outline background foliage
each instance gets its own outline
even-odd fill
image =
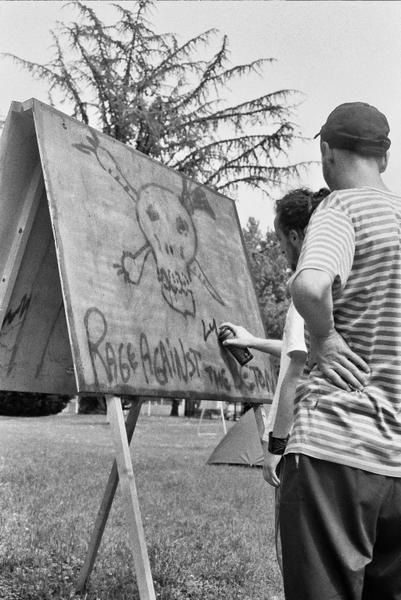
[[[251,217],[243,231],[249,258],[251,271],[254,279],[257,295],[261,309],[262,317],[268,337],[275,338],[281,338],[286,314],[289,303],[289,298],[287,292],[288,267],[286,259],[282,253],[275,233],[269,230],[263,235],[257,221]]]
[[[31,393],[5,392],[0,392],[0,415],[9,416],[43,416],[60,413],[66,406],[70,399],[70,396],[64,395],[52,395]]]

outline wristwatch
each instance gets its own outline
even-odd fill
[[[273,437],[273,432],[269,432],[269,435],[268,450],[271,454],[280,455],[284,454],[285,449],[289,438],[289,434],[284,438]]]

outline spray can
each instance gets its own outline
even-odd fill
[[[243,347],[226,345],[224,349],[230,352],[233,356],[239,363],[242,367],[246,364],[253,358],[253,354],[252,354],[247,347]],[[227,326],[220,328],[218,338],[220,343],[227,339],[234,338],[235,336],[234,332]]]

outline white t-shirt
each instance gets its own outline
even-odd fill
[[[290,305],[287,312],[283,335],[280,362],[280,366],[278,379],[271,407],[267,415],[266,405],[260,405],[255,408],[255,416],[261,441],[268,441],[268,434],[273,428],[276,415],[282,382],[291,360],[291,354],[296,351],[307,353],[304,335],[304,322],[291,301]]]

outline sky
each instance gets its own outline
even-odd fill
[[[301,135],[309,140],[295,144],[288,157],[288,162],[319,161],[319,142],[313,138],[333,108],[342,102],[365,101],[378,107],[388,117],[392,143],[389,166],[384,176],[385,183],[392,191],[401,193],[401,177],[399,173],[401,162],[401,2],[308,1],[204,0],[157,0],[151,18],[158,32],[174,32],[183,41],[210,28],[215,28],[228,35],[233,65],[264,57],[276,60],[263,69],[263,77],[250,77],[238,87],[226,90],[227,98],[234,101],[284,89],[295,89],[302,93],[293,118]],[[77,18],[76,10],[62,2],[49,0],[43,1],[0,0],[0,51],[12,53],[32,61],[44,63],[52,58],[50,31],[57,21],[69,21]],[[263,231],[272,227],[274,216],[274,200],[293,187],[304,185],[316,189],[324,185],[319,164],[315,164],[302,173],[301,179],[288,182],[282,188],[273,190],[270,199],[261,193],[243,189],[235,196],[241,223],[245,225],[250,215],[257,218]],[[23,101],[33,97],[48,103],[46,83],[32,80],[31,76],[7,59],[0,59],[0,116],[5,116],[12,100]],[[112,20],[115,13],[108,2],[88,2],[105,22]],[[133,1],[118,2],[132,8]]]

